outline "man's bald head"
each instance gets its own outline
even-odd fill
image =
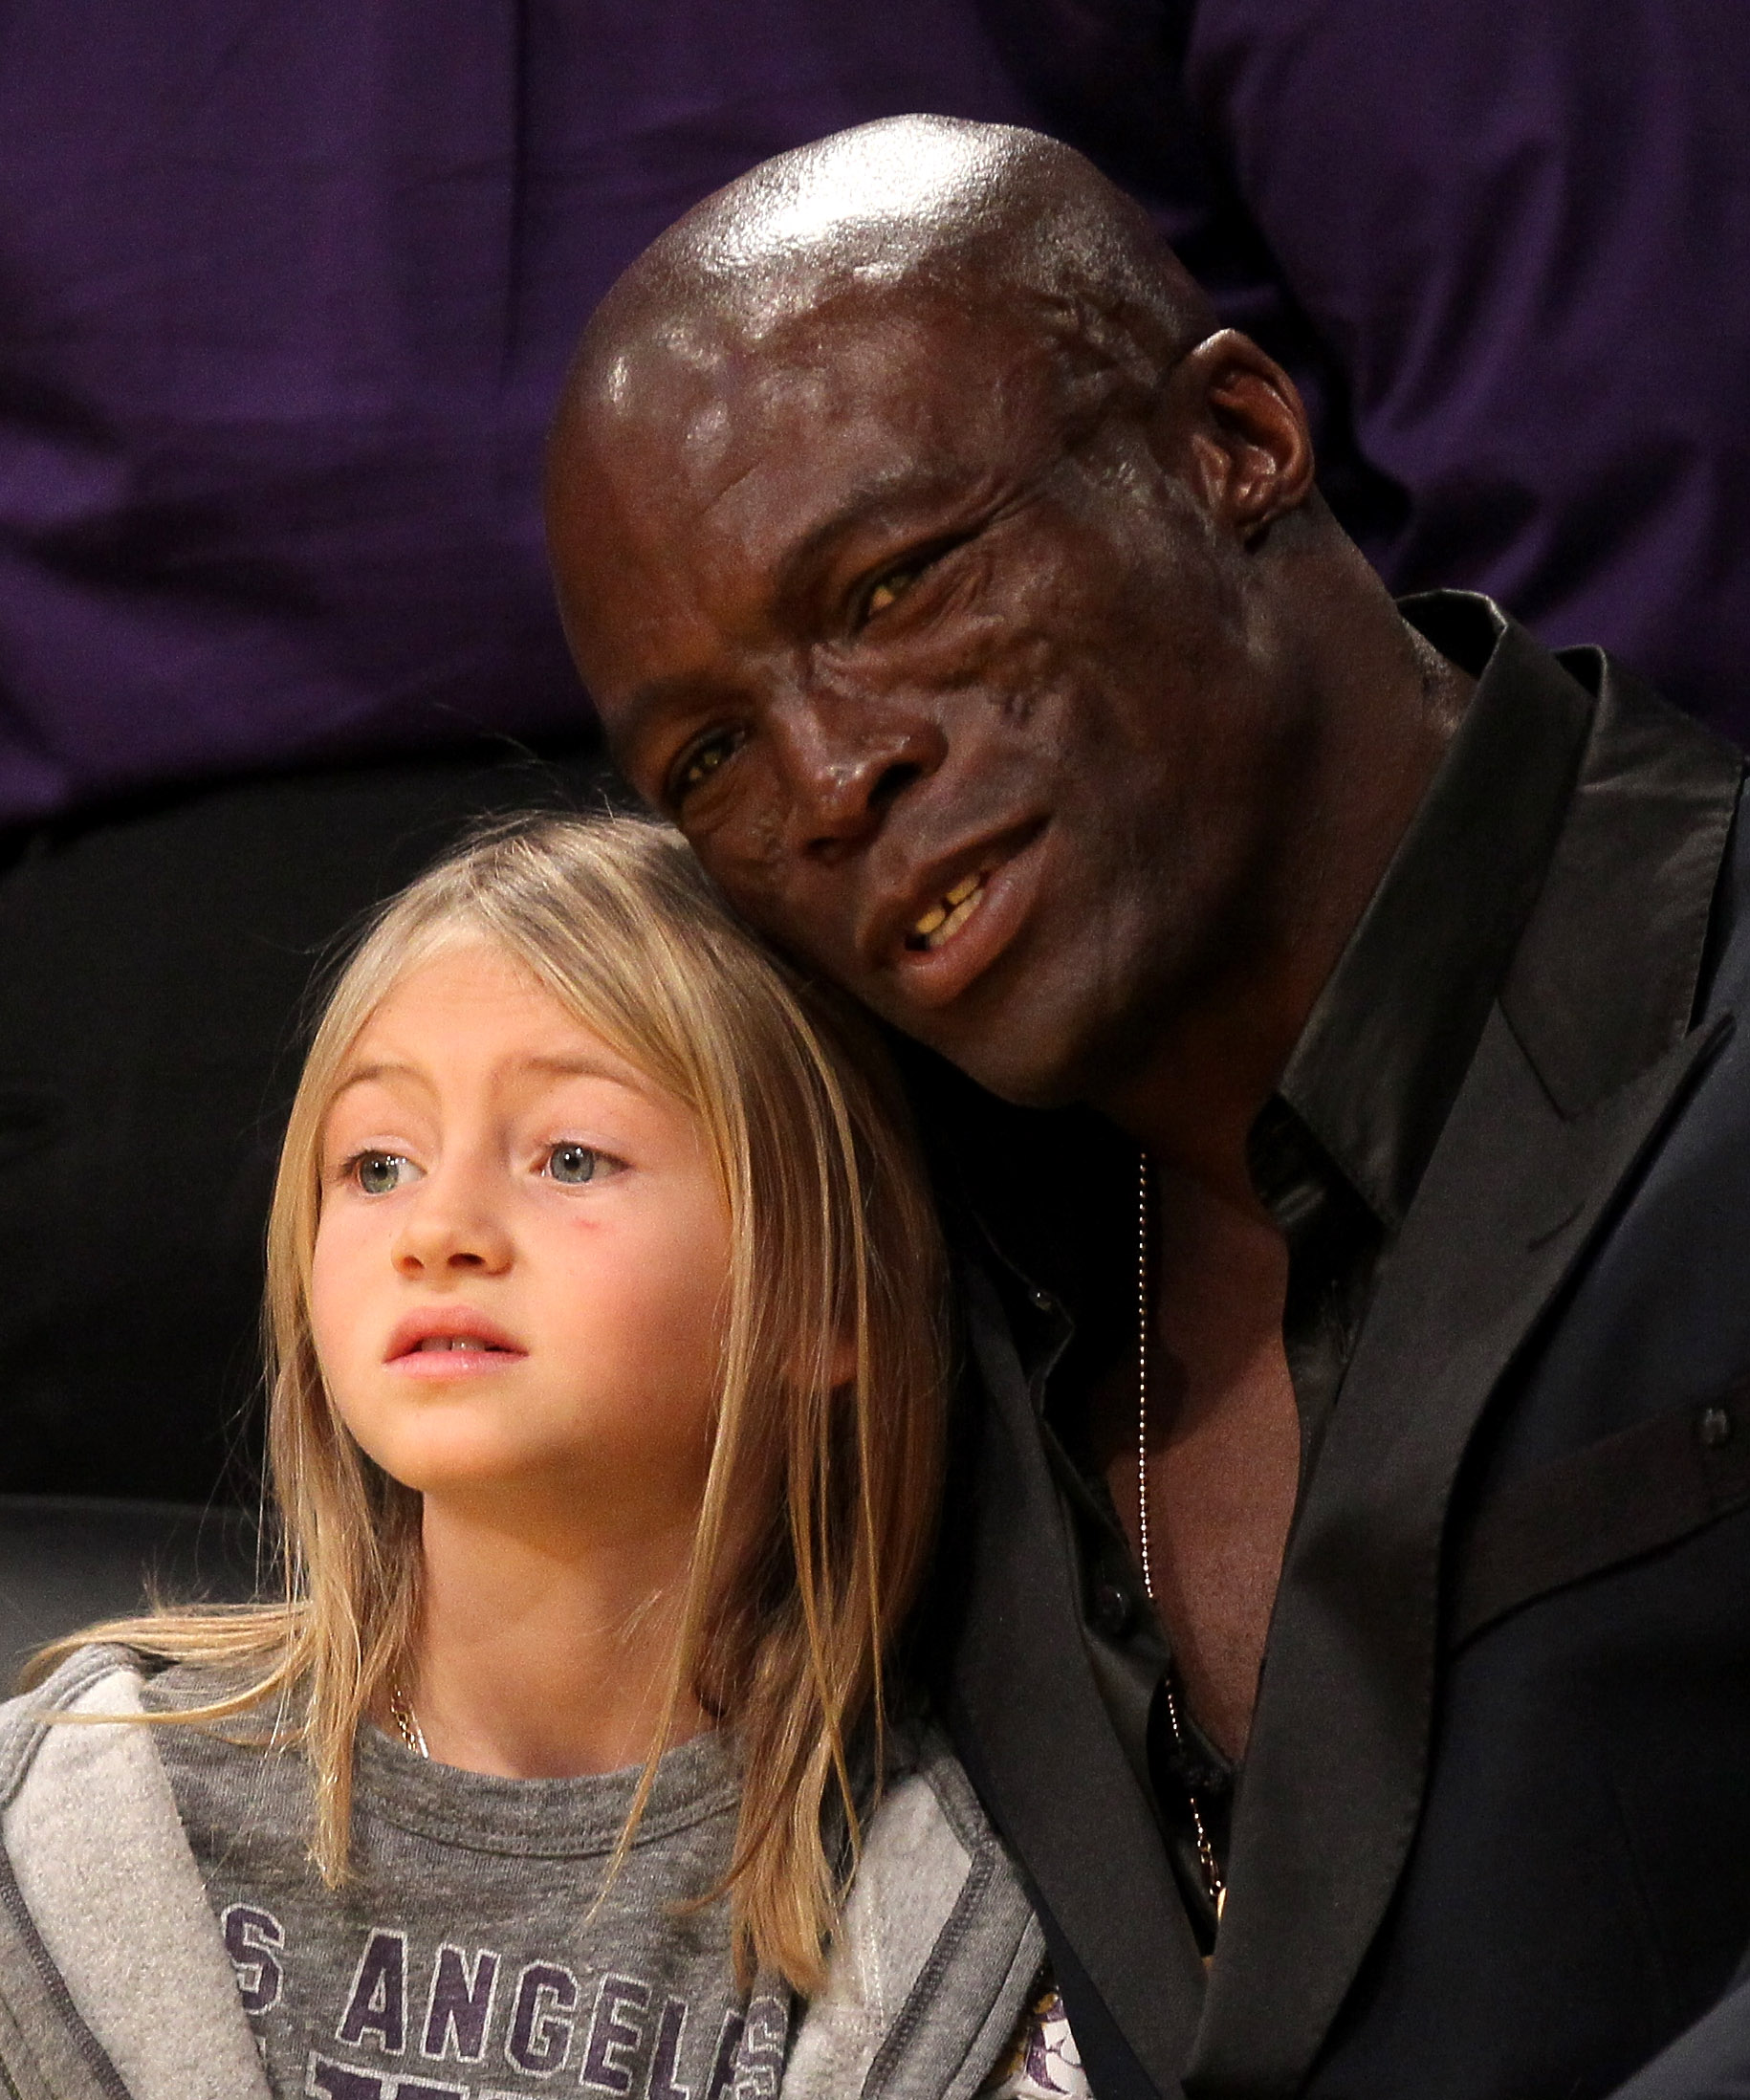
[[[1316,498],[1304,410],[1281,368],[1215,317],[1139,208],[1069,149],[1028,132],[919,117],[866,126],[770,162],[699,206],[630,267],[591,322],[574,366],[549,460],[548,521],[565,626],[616,755],[637,790],[682,826],[719,885],[754,923],[998,1091],[1022,1101],[1089,1098],[1150,1047],[1167,1017],[1275,949],[1307,953],[1292,923],[1328,852],[1317,833],[1357,764],[1327,733],[1361,637],[1370,637],[1364,692],[1393,691],[1415,661],[1389,602]]]
[[[770,160],[703,202],[667,230],[623,275],[590,321],[568,383],[556,435],[560,451],[579,420],[630,406],[641,368],[665,360],[680,366],[715,365],[732,344],[741,353],[773,353],[813,317],[849,302],[952,306],[1035,323],[1084,379],[1105,371],[1145,390],[1217,324],[1204,294],[1164,244],[1143,209],[1067,145],[1019,128],[919,115],[863,125]]]

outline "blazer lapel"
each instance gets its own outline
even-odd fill
[[[1201,2011],[1204,1972],[1153,1817],[1108,1721],[1083,1640],[1065,1521],[997,1297],[986,1279],[973,1274],[967,1289],[973,1343],[988,1395],[975,1455],[972,1535],[961,1543],[965,1584],[952,1650],[946,1717],[988,1809],[1138,2061],[1162,2095],[1176,2095]]]
[[[1417,1823],[1429,1754],[1439,1635],[1441,1554],[1446,1511],[1464,1451],[1491,1394],[1727,1024],[1696,1032],[1584,1115],[1563,1117],[1497,1006],[1387,1270],[1357,1347],[1285,1560],[1234,1831],[1230,1898],[1187,2087],[1201,2096],[1288,2094],[1302,2082],[1389,1906]]]
[[[1187,2085],[1201,2096],[1288,2094],[1302,2083],[1386,1914],[1417,1826],[1428,1766],[1442,1622],[1441,1572],[1447,1513],[1463,1455],[1491,1397],[1731,1022],[1690,1029],[1721,866],[1739,800],[1742,755],[1588,650],[1559,659],[1597,703],[1573,798],[1538,900],[1398,1240],[1383,1270],[1285,1557],[1234,1830],[1230,1897]]]

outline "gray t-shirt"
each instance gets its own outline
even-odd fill
[[[295,2100],[505,2100],[565,2090],[646,2100],[754,2100],[777,2093],[787,2044],[790,1994],[775,1980],[741,1991],[730,1962],[727,1901],[684,1911],[723,1874],[732,1854],[739,1789],[732,1759],[720,1738],[705,1734],[664,1757],[631,1852],[593,1913],[639,1776],[636,1771],[564,1780],[508,1781],[428,1762],[369,1727],[361,1731],[355,1770],[354,1880],[329,1891],[307,1857],[312,1827],[310,1772],[296,1749],[267,1750],[191,1726],[154,1731],[161,1756],[237,1976],[239,1991],[276,2097]],[[178,1668],[148,1682],[145,1703],[159,1710],[194,1703],[210,1682]]]

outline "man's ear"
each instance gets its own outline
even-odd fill
[[[1315,467],[1310,430],[1300,394],[1289,375],[1244,334],[1229,329],[1213,334],[1185,356],[1174,372],[1171,384],[1192,483],[1213,518],[1226,525],[1243,545],[1253,544],[1276,519],[1298,508],[1313,490]]]

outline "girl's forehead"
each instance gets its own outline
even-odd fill
[[[330,1098],[374,1071],[414,1069],[464,1061],[486,1064],[530,1062],[596,1073],[644,1092],[665,1092],[641,1062],[596,1024],[580,1003],[564,998],[525,961],[483,936],[453,938],[412,959],[387,983],[356,1030],[337,1064]]]
[[[383,982],[358,1032],[361,1037],[371,1029],[412,1014],[425,1019],[435,1003],[510,1000],[523,1005],[546,1003],[581,1025],[581,1016],[565,1008],[527,961],[485,934],[466,929],[427,936]]]

